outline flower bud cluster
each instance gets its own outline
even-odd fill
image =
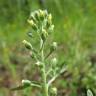
[[[48,14],[47,10],[40,10],[39,8],[39,10],[32,12],[28,20],[28,23],[33,27],[31,28],[35,31],[39,31],[41,36],[41,38],[45,40],[50,32],[52,32],[54,28],[54,25],[52,23],[52,15],[50,14]]]

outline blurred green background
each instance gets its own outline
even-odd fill
[[[39,75],[35,68],[31,64],[32,61],[27,52],[22,44],[22,40],[28,38],[26,34],[28,32],[31,30],[28,24],[27,23],[27,19],[29,16],[30,12],[39,9],[47,9],[53,16],[53,22],[55,26],[55,29],[53,34],[52,35],[54,39],[54,41],[57,41],[59,46],[57,51],[60,62],[64,61],[66,65],[68,68],[67,72],[66,72],[52,84],[58,88],[58,96],[86,96],[86,91],[87,89],[91,89],[94,94],[94,96],[96,96],[96,0],[0,0],[0,96],[41,96],[39,95],[40,94],[36,95],[38,93],[37,90],[33,89],[32,88],[17,92],[18,91],[14,92],[10,91],[10,87],[20,84],[22,79],[38,80]]]

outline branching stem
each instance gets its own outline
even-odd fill
[[[63,69],[50,80],[49,79],[48,86],[49,87],[60,75],[66,71],[66,68],[63,68]]]

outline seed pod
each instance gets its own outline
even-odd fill
[[[32,47],[31,43],[27,42],[29,41],[23,40],[23,43],[27,49],[30,49],[28,50],[32,49]]]

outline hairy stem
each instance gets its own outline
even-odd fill
[[[46,73],[45,69],[46,71],[45,67],[44,56],[43,48],[44,50],[44,41],[43,44],[41,39],[42,46],[41,53],[41,57],[42,65],[41,69],[42,81],[42,86],[43,94],[44,96],[48,96],[48,86],[46,78]]]

